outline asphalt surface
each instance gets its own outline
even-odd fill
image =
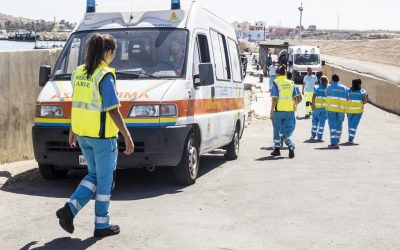
[[[337,65],[350,70],[374,76],[378,78],[383,79],[398,85],[400,84],[400,67],[396,66],[370,62],[344,58],[327,55],[322,55],[322,59],[331,64]]]
[[[321,143],[309,143],[311,120],[299,119],[294,137],[296,145],[296,158],[287,159],[288,151],[283,149],[281,157],[274,158],[270,156],[272,141],[272,130],[271,121],[267,119],[254,120],[246,129],[242,139],[240,156],[237,161],[225,162],[222,155],[209,155],[201,158],[201,172],[196,184],[186,187],[176,186],[168,169],[159,169],[152,173],[135,170],[119,171],[110,209],[112,222],[121,226],[121,235],[98,240],[93,238],[94,202],[90,202],[75,219],[75,234],[69,235],[58,226],[55,211],[63,205],[85,174],[75,171],[64,180],[52,181],[43,180],[32,162],[32,168],[17,175],[8,174],[0,168],[0,175],[7,179],[0,192],[0,249],[253,249],[400,249],[400,148],[400,117],[367,105],[356,139],[358,146],[343,146],[338,150],[328,150],[328,141]],[[256,107],[269,106],[269,98],[258,98]],[[327,127],[323,138],[328,138]],[[256,94],[265,97],[266,93]],[[299,115],[303,114],[301,105]]]

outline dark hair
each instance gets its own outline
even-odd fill
[[[339,82],[340,79],[338,75],[334,74],[333,76],[332,74],[332,81],[335,82]]]
[[[289,71],[285,74],[287,75],[287,79],[291,80],[293,76],[292,72],[289,72]]]
[[[352,86],[350,90],[351,91],[356,91],[361,89],[361,85],[362,83],[361,79],[353,79],[352,82]]]
[[[282,76],[284,76],[286,73],[286,65],[281,65],[278,69],[279,74]]]
[[[103,58],[103,54],[108,51],[115,51],[116,47],[116,42],[114,37],[108,34],[101,35],[99,34],[94,34],[88,41],[86,45],[87,47],[87,53],[86,57],[85,66],[86,73],[88,77],[91,77],[96,69],[100,64]]]

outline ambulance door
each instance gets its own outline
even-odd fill
[[[201,132],[201,153],[208,151],[212,148],[215,143],[214,140],[214,134],[215,122],[214,115],[216,107],[215,98],[215,89],[213,85],[208,86],[200,86],[194,87],[190,103],[190,109],[193,115],[195,123],[199,125]],[[199,67],[200,63],[211,63],[209,39],[206,34],[207,31],[198,29],[199,30],[195,30],[193,39],[194,43],[193,60],[193,86],[196,86],[195,81],[199,79]]]
[[[228,39],[222,33],[212,29],[210,32],[211,41],[213,50],[215,69],[216,80],[215,85],[215,100],[217,112],[215,115],[215,139],[214,139],[216,148],[227,145],[232,139],[233,131],[235,123],[235,117],[234,109],[235,105],[233,96],[236,91],[236,88],[232,80],[232,74],[228,45]]]

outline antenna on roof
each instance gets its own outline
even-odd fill
[[[173,10],[182,8],[180,6],[180,0],[171,0],[171,9]]]
[[[96,1],[94,0],[87,0],[86,14],[87,13],[94,13],[96,10]]]

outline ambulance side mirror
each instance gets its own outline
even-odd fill
[[[322,66],[325,66],[326,64],[325,60],[322,60],[321,63]]]
[[[214,72],[213,67],[211,63],[203,63],[199,64],[199,75],[200,81],[196,81],[198,82],[197,85],[200,86],[204,86],[213,85],[214,83]]]
[[[39,85],[40,87],[44,87],[49,80],[50,78],[51,70],[51,66],[47,65],[43,65],[40,67],[39,78]]]

